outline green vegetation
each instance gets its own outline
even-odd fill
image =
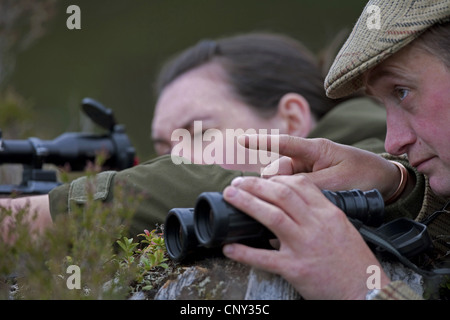
[[[164,283],[167,274],[172,270],[173,264],[168,260],[160,227],[151,231],[144,230],[138,237],[138,241],[128,237],[128,223],[140,198],[123,193],[119,188],[114,197],[118,200],[112,206],[90,199],[85,206],[79,208],[70,214],[57,215],[52,227],[40,235],[30,231],[29,225],[33,222],[25,218],[29,211],[28,207],[20,208],[14,217],[15,221],[10,228],[1,234],[7,238],[14,237],[12,243],[0,241],[0,299],[127,299],[131,294],[142,290],[149,293]],[[13,216],[12,210],[0,207],[0,226]],[[78,271],[80,287],[76,289],[75,272],[68,266],[75,266]]]

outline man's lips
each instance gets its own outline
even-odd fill
[[[435,157],[428,157],[430,158],[425,158],[420,160],[412,161],[410,161],[410,164],[414,167],[419,171],[420,171],[420,167],[424,167],[422,166],[430,160],[434,158]]]

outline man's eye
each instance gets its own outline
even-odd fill
[[[396,97],[401,101],[403,101],[408,95],[410,91],[408,89],[402,88],[396,88],[395,91]]]

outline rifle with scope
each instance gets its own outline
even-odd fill
[[[74,132],[64,133],[53,140],[44,140],[34,137],[23,140],[3,140],[0,133],[0,164],[23,164],[22,182],[18,185],[0,185],[0,194],[45,194],[60,184],[57,180],[56,171],[43,169],[43,164],[52,164],[58,166],[69,166],[71,171],[83,171],[89,162],[93,163],[99,154],[106,154],[106,159],[102,166],[103,169],[120,170],[135,166],[135,150],[126,134],[124,125],[117,124],[111,109],[106,108],[94,99],[84,98],[82,102],[82,110],[92,121],[109,132],[105,134],[95,134]]]

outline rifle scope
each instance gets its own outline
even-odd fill
[[[204,255],[206,249],[216,249],[225,244],[237,242],[256,247],[269,247],[269,240],[275,238],[272,232],[256,220],[226,202],[220,192],[203,192],[197,199],[195,208],[175,208],[169,211],[164,228],[166,248],[170,258],[176,261],[180,261],[188,257]],[[351,190],[334,192],[322,189],[323,194],[334,204],[347,214],[349,218],[356,219],[369,226],[378,226],[383,222],[384,201],[378,190],[363,191],[355,189]]]
[[[135,161],[135,151],[127,136],[123,125],[116,124],[112,112],[93,99],[85,98],[82,102],[83,111],[96,123],[109,130],[109,134],[104,134],[72,133],[74,132],[65,133],[53,140],[43,140],[33,137],[23,140],[2,140],[0,135],[0,164],[10,163],[27,165],[34,168],[41,168],[43,163],[48,163],[60,166],[69,164],[72,171],[80,171],[84,169],[89,161],[93,162],[99,153],[103,153],[108,157],[104,163],[104,167],[120,170],[128,168],[133,166]]]

